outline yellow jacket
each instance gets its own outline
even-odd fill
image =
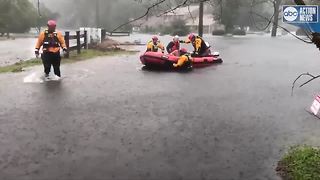
[[[46,31],[40,33],[35,49],[40,49],[42,45],[43,47],[43,51],[46,52],[51,52],[56,53],[60,51],[60,47],[62,47],[64,50],[66,47],[64,37],[61,32],[57,32],[49,33],[47,29]],[[56,42],[57,41],[59,42]]]
[[[181,56],[180,56],[177,63],[172,65],[175,67],[181,67],[182,66],[187,62],[191,60],[188,55],[183,55]]]
[[[154,41],[149,41],[147,45],[147,51],[158,52],[158,49],[162,49],[160,50],[164,51],[164,46],[159,42],[158,41],[156,45],[152,42]]]
[[[195,41],[191,44],[194,46],[195,50],[195,52],[199,52],[202,47],[203,41],[200,37],[197,36],[195,39]],[[191,41],[190,40],[186,40],[185,43],[191,43]]]

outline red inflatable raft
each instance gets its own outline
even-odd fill
[[[140,56],[141,63],[147,66],[156,66],[160,67],[167,66],[172,66],[172,64],[177,62],[179,57],[172,55],[164,55],[163,53],[159,52],[145,52],[144,54]],[[192,57],[192,61],[194,66],[197,65],[204,65],[216,63],[221,63],[223,62],[218,53],[214,53],[214,55],[212,55],[204,57]]]

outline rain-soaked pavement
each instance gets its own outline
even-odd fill
[[[195,70],[188,73],[142,71],[137,55],[114,57],[102,57],[73,64],[63,65],[62,70],[65,77],[61,82],[33,83],[23,83],[23,79],[33,73],[41,73],[42,67],[36,67],[19,74],[0,74],[0,92],[1,96],[0,113],[0,180],[106,180],[112,179],[123,180],[174,180],[179,179],[192,180],[199,179],[222,180],[256,180],[278,179],[274,170],[279,159],[290,146],[298,144],[320,145],[320,121],[306,112],[305,108],[311,104],[314,96],[320,89],[317,81],[300,89],[296,89],[294,96],[291,96],[291,84],[298,74],[304,72],[319,73],[320,53],[314,46],[305,44],[288,36],[274,39],[265,36],[229,37],[207,37],[221,53],[224,60],[224,64]]]

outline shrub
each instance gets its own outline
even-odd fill
[[[311,147],[307,146],[298,146],[300,147],[295,147],[290,150],[283,158],[278,164],[277,171],[280,176],[284,179],[311,180],[320,179],[320,149],[318,148]]]
[[[214,30],[212,31],[212,35],[219,35],[219,36],[227,34],[226,33],[226,31],[221,29],[219,30]]]
[[[184,20],[178,19],[171,22],[169,26],[165,26],[161,28],[161,34],[165,34],[176,35],[183,36],[187,35],[190,31],[189,27],[187,25],[186,27],[186,22]]]

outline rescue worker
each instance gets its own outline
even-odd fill
[[[39,51],[42,45],[42,49],[43,53],[42,52],[41,57],[43,64],[44,68],[45,78],[48,78],[52,65],[54,70],[54,74],[60,78],[61,77],[60,66],[61,61],[60,50],[60,46],[65,54],[67,51],[66,43],[65,42],[64,37],[61,32],[57,32],[56,29],[56,21],[52,20],[49,20],[47,24],[48,29],[43,32],[40,33],[37,43],[35,47],[35,54],[38,59],[39,55]]]
[[[173,66],[174,68],[185,69],[191,69],[192,67],[192,59],[188,53],[186,48],[182,48],[179,53],[180,53],[180,56],[177,63],[174,63]]]
[[[148,42],[147,47],[147,52],[150,51],[154,52],[158,52],[159,48],[162,52],[163,54],[164,52],[164,47],[160,42],[157,36],[153,36],[151,41]]]
[[[168,53],[176,56],[179,56],[180,44],[181,43],[185,43],[185,41],[179,40],[179,36],[177,34],[175,37],[174,35],[173,41],[172,41],[167,45],[166,49]]]
[[[207,56],[211,54],[210,49],[210,48],[204,40],[199,36],[193,35],[195,34],[191,34],[188,36],[188,40],[184,43],[191,43],[193,45],[194,49],[192,56],[195,57],[200,57]]]

